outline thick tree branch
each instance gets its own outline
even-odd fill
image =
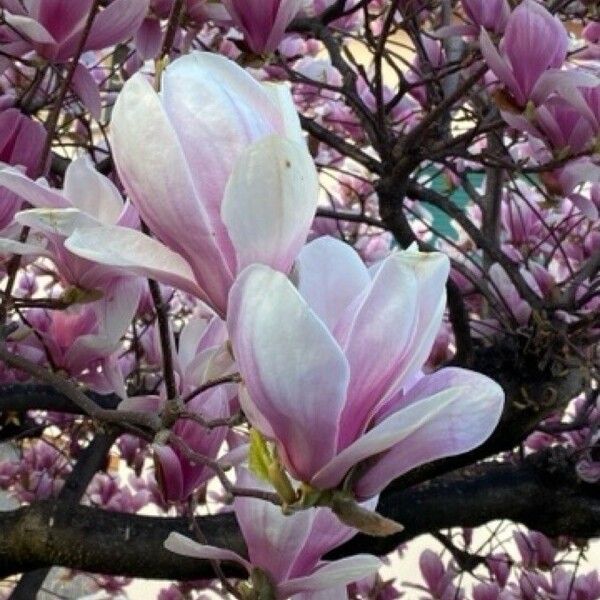
[[[115,433],[98,433],[81,453],[72,471],[66,479],[58,497],[59,501],[66,503],[71,503],[74,507],[79,503],[96,472],[105,467],[108,453],[115,439]],[[27,572],[20,580],[10,596],[10,600],[28,600],[36,596],[48,574],[50,567]]]
[[[40,410],[60,412],[71,414],[82,414],[81,408],[65,395],[60,393],[52,385],[34,384],[18,384],[0,384],[0,412],[9,411],[20,412],[30,410]],[[107,410],[115,410],[121,401],[120,397],[115,394],[102,395],[87,390],[86,395],[101,408]]]
[[[385,555],[399,544],[422,534],[452,527],[475,527],[497,519],[509,519],[552,536],[563,535],[579,536],[587,538],[600,535],[600,489],[577,480],[572,462],[562,448],[529,456],[520,464],[487,462],[406,490],[388,490],[382,494],[379,507],[381,513],[404,524],[406,530],[394,537],[377,539],[359,535],[335,552],[335,556],[350,555],[359,551]],[[0,514],[0,577],[51,565],[58,565],[89,571],[148,578],[189,580],[214,577],[209,564],[172,554],[163,549],[163,542],[172,530],[192,536],[187,519],[151,517],[117,513],[81,506],[74,508],[59,501],[50,501]],[[209,543],[244,553],[244,545],[232,513],[199,518],[198,522]],[[241,575],[230,565],[223,565],[228,576]]]

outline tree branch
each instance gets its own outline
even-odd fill
[[[598,487],[578,482],[572,462],[564,450],[557,448],[530,456],[519,464],[489,462],[418,485],[411,489],[386,491],[380,499],[379,510],[383,515],[403,523],[406,530],[391,538],[371,538],[361,534],[334,552],[336,557],[362,552],[384,554],[418,535],[452,527],[476,527],[497,519],[510,519],[551,536],[568,535],[588,538],[600,535],[600,491]],[[48,501],[0,514],[0,578],[32,569],[58,565],[93,572],[157,579],[190,580],[215,577],[208,563],[169,553],[162,546],[171,530],[193,537],[187,518],[152,517],[111,512],[84,506],[73,507],[60,501]],[[244,545],[233,513],[198,518],[198,522],[209,543],[245,554]],[[244,576],[241,572],[225,562],[223,566],[227,576]]]
[[[94,475],[105,466],[108,453],[116,437],[114,433],[98,433],[81,453],[73,469],[66,479],[58,497],[59,501],[76,506],[83,496]],[[48,574],[50,567],[26,572],[16,586],[10,596],[10,600],[27,600],[36,597]]]

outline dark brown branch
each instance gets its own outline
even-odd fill
[[[500,463],[484,463],[406,490],[383,492],[378,510],[386,516],[405,524],[405,530],[397,536],[377,539],[359,535],[335,552],[336,557],[362,552],[386,554],[400,544],[422,534],[452,527],[475,527],[497,519],[509,519],[552,536],[569,535],[588,538],[600,535],[600,490],[595,486],[580,483],[576,478],[573,466],[563,450],[557,449],[530,457],[520,464]],[[74,509],[58,501],[50,501],[0,514],[0,577],[51,565],[59,565],[88,571],[147,578],[189,580],[215,577],[209,564],[172,554],[163,549],[164,540],[172,530],[193,537],[187,518],[164,518],[122,514],[81,506]],[[233,513],[199,518],[199,524],[209,543],[244,553],[244,547]],[[227,576],[241,575],[233,566],[224,562],[223,567]]]
[[[81,453],[73,469],[66,479],[58,497],[59,501],[75,506],[79,503],[92,479],[97,472],[105,467],[108,453],[115,439],[115,435],[111,433],[99,433]],[[26,572],[16,586],[10,596],[10,600],[29,600],[36,596],[48,574],[50,567]]]
[[[70,414],[83,414],[83,410],[67,396],[58,392],[55,388],[49,385],[35,384],[5,384],[0,386],[0,412],[8,411],[21,412],[31,410],[39,410],[60,412]],[[107,410],[115,410],[122,399],[115,394],[103,395],[88,391],[85,394],[100,408]]]

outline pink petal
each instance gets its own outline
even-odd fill
[[[532,0],[524,0],[509,17],[503,42],[503,48],[510,61],[515,79],[519,82],[519,87],[525,99],[529,99],[534,86],[544,71],[552,67],[560,67],[565,59],[568,45],[568,35],[562,23],[539,4]]]
[[[523,93],[519,84],[516,79],[510,66],[502,56],[498,52],[486,30],[482,28],[479,39],[481,51],[484,59],[488,66],[498,78],[509,90],[515,97],[516,100],[523,106],[526,102],[526,98]]]
[[[252,569],[252,565],[247,561],[233,551],[213,546],[200,544],[176,532],[172,532],[168,537],[164,545],[167,550],[178,554],[195,558],[210,560],[225,560],[238,563],[244,567],[249,573]]]
[[[347,361],[324,324],[314,315],[287,278],[282,274],[262,265],[254,265],[247,268],[238,278],[231,291],[228,324],[234,355],[252,402],[267,420],[280,444],[285,450],[295,477],[306,481],[334,455],[340,415],[344,403],[349,374]]]
[[[248,548],[249,557],[252,565],[267,571],[276,582],[286,580],[296,557],[305,545],[311,545],[309,536],[316,513],[316,509],[305,510],[294,513],[288,516],[282,514],[281,508],[263,500],[253,498],[237,497],[234,503],[235,513]],[[253,488],[260,487],[254,479],[246,475],[242,471],[237,484]]]
[[[290,577],[298,577],[313,570],[323,556],[331,550],[349,540],[356,535],[357,530],[342,523],[336,515],[328,508],[317,508],[309,536],[310,543],[303,546],[297,557],[290,572]],[[363,507],[374,512],[379,497],[375,497],[363,505]]]
[[[424,411],[431,410],[424,421],[374,463],[356,485],[355,491],[359,497],[369,497],[377,493],[393,480],[411,469],[440,458],[468,452],[481,444],[491,435],[498,423],[502,413],[504,402],[504,393],[499,385],[485,376],[478,373],[456,368],[447,368],[422,378],[406,395],[399,410],[386,419],[382,424],[391,419],[401,422],[405,413],[418,411],[421,406]]]
[[[84,107],[88,110],[94,119],[99,120],[101,116],[102,104],[98,85],[90,73],[87,67],[83,63],[78,63],[74,72],[71,84],[72,89],[79,98]]]
[[[69,201],[56,191],[48,187],[43,180],[35,181],[31,180],[19,170],[8,167],[0,170],[0,185],[8,189],[35,207],[60,208],[65,208],[70,206]]]
[[[74,207],[93,217],[102,224],[115,225],[123,212],[124,204],[120,194],[114,184],[106,177],[100,174],[95,168],[88,157],[82,157],[74,160],[68,167],[66,171],[63,189],[64,194],[72,203]]]
[[[55,44],[57,43],[55,39],[48,31],[48,30],[35,19],[21,15],[15,15],[8,12],[4,12],[4,18],[7,24],[27,39],[38,44]]]
[[[155,18],[145,18],[135,36],[135,47],[142,60],[146,60],[155,58],[160,50],[162,41],[162,33],[160,21]]]
[[[297,289],[314,312],[332,331],[344,310],[371,282],[368,271],[358,254],[350,245],[328,236],[315,239],[303,247],[295,263],[293,278],[297,280]]]
[[[111,126],[114,156],[121,178],[130,198],[154,234],[169,247],[182,255],[191,265],[198,283],[205,291],[211,305],[221,312],[225,313],[227,293],[233,278],[226,249],[225,254],[216,242],[216,233],[206,207],[199,197],[195,186],[199,177],[192,175],[187,160],[189,154],[184,152],[175,131],[169,121],[158,96],[142,75],[135,75],[125,85],[115,105]],[[209,179],[205,165],[201,170],[192,172],[201,174],[201,178]]]
[[[290,580],[278,586],[278,592],[281,597],[286,597],[303,592],[312,592],[349,584],[374,574],[383,566],[382,562],[374,556],[366,554],[357,554],[357,555],[328,563],[318,569],[311,575]]]
[[[132,37],[141,25],[148,11],[150,0],[114,0],[94,18],[91,30],[85,45],[85,50],[99,50],[127,40]]]
[[[166,501],[179,501],[183,496],[183,475],[180,458],[171,447],[161,444],[154,444],[153,447],[155,458],[155,475]]]
[[[221,220],[221,204],[228,179],[241,153],[248,145],[273,133],[283,133],[282,117],[262,85],[255,80],[243,69],[225,57],[209,53],[193,53],[179,59],[167,68],[162,83],[162,94],[164,109],[176,134],[188,164],[198,198],[206,210],[218,244],[222,248],[231,269],[235,266],[235,254],[226,230]]]
[[[538,80],[531,93],[531,97],[537,104],[541,104],[552,92],[556,92],[584,116],[594,126],[598,120],[596,116],[587,103],[579,87],[589,87],[591,88],[600,86],[600,79],[593,74],[580,70],[563,71],[557,69],[553,69],[545,72]]]
[[[405,356],[415,329],[417,318],[417,281],[411,269],[395,254],[384,261],[371,284],[354,304],[350,306],[336,327],[336,336],[340,342],[351,367],[351,375],[347,400],[342,417],[338,450],[345,448],[355,439],[366,426],[370,415],[395,381],[400,363]],[[385,361],[380,360],[385,355]]]
[[[302,0],[223,0],[224,5],[238,27],[244,31],[247,43],[254,52],[261,53],[270,53],[274,51],[283,37],[286,28],[302,7]]]
[[[103,227],[78,229],[65,241],[65,248],[82,258],[141,276],[153,278],[165,284],[174,286],[198,297],[202,297],[202,292],[198,289],[189,266],[184,259],[155,240],[135,230],[116,226],[107,226]]]

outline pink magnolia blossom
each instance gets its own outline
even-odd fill
[[[443,254],[426,254],[411,250],[395,253],[369,271],[352,248],[333,238],[321,237],[306,245],[298,259],[294,276],[298,283],[298,289],[281,273],[262,265],[251,265],[241,274],[231,290],[228,326],[236,362],[244,382],[240,395],[241,406],[252,424],[276,444],[282,461],[295,478],[322,490],[337,487],[351,467],[376,454],[379,458],[365,470],[353,489],[361,497],[372,497],[397,476],[425,462],[470,450],[484,441],[496,426],[504,403],[501,387],[481,374],[459,369],[445,369],[420,378],[420,371],[431,350],[443,316],[449,261]]]
[[[2,0],[0,4],[4,7],[4,17],[6,24],[0,30],[2,41],[0,48],[4,54],[0,61],[0,71],[4,71],[12,64],[6,56],[21,56],[33,51],[42,58],[54,63],[64,63],[74,56],[78,49],[94,0]],[[96,14],[83,46],[83,51],[104,49],[130,38],[139,28],[148,9],[149,0],[113,0],[107,7]],[[101,115],[101,99],[97,83],[82,59],[76,66],[70,86],[94,118],[99,119]]]
[[[260,54],[273,52],[277,47],[283,38],[286,28],[303,7],[303,0],[223,0],[223,4],[231,16],[236,26],[242,30],[246,41],[251,50]]]
[[[557,157],[565,158],[570,154],[578,155],[588,152],[591,156],[581,156],[567,162],[565,166],[542,173],[542,179],[549,190],[556,194],[568,195],[581,211],[592,219],[597,219],[596,208],[580,194],[572,192],[578,185],[588,182],[600,182],[600,166],[597,156],[594,152],[595,144],[600,134],[600,80],[592,75],[584,72],[569,71],[549,76],[550,81],[562,78],[563,82],[558,85],[558,93],[543,101],[541,105],[519,114],[502,110],[503,119],[514,129],[524,132],[537,139],[530,139],[530,152],[540,164]],[[551,87],[543,85],[546,93]],[[575,78],[569,83],[569,78]]]
[[[596,60],[600,59],[600,21],[592,21],[583,29],[582,36],[587,43],[587,47],[579,55],[579,57],[591,60]]]
[[[134,513],[138,511],[149,502],[149,493],[144,490],[131,490],[124,483],[119,476],[112,476],[106,473],[97,473],[90,484],[87,493],[90,501],[107,509],[121,512]]]
[[[287,272],[305,240],[316,209],[318,184],[316,170],[304,142],[290,94],[285,86],[264,87],[231,61],[210,53],[197,53],[180,58],[168,67],[163,77],[161,94],[157,94],[141,74],[126,82],[113,111],[112,134],[114,158],[127,193],[149,227],[162,243],[134,231],[121,228],[81,228],[65,244],[70,250],[90,260],[123,268],[177,287],[202,299],[222,315],[226,313],[228,291],[238,273],[249,264],[257,262]]]
[[[419,559],[419,567],[428,589],[434,598],[441,600],[464,600],[464,593],[452,583],[458,574],[455,568],[450,564],[445,567],[439,556],[431,550],[427,549],[422,552]]]
[[[229,560],[242,565],[250,575],[257,568],[267,575],[276,592],[277,600],[290,598],[308,600],[326,597],[317,594],[329,590],[336,591],[332,598],[347,598],[345,586],[373,574],[383,565],[375,556],[360,554],[331,562],[322,561],[321,556],[353,537],[356,532],[352,527],[341,524],[328,508],[314,508],[297,512],[287,516],[282,513],[281,508],[263,500],[249,497],[236,497],[233,507],[248,550],[248,560],[229,550],[198,543],[177,533],[171,533],[165,543],[165,547],[172,552],[201,559]],[[238,478],[238,484],[254,488],[262,485],[243,469]],[[369,506],[374,508],[374,501]]]
[[[128,202],[124,203],[118,190],[110,180],[98,173],[87,158],[80,158],[73,161],[66,170],[63,191],[50,188],[43,179],[33,181],[17,169],[11,168],[0,169],[0,185],[12,192],[35,207],[18,213],[15,218],[18,223],[29,226],[45,238],[41,243],[38,237],[25,245],[11,240],[0,239],[0,248],[6,252],[43,256],[52,259],[64,283],[86,290],[100,290],[114,278],[123,275],[120,271],[87,261],[65,249],[64,240],[78,227],[120,224],[128,227],[135,226],[138,222],[135,210]]]
[[[568,45],[568,33],[558,18],[553,16],[541,5],[534,0],[524,0],[509,16],[499,53],[486,30],[482,28],[480,35],[481,50],[489,67],[508,90],[518,105],[524,107],[529,99],[536,99],[536,91],[540,91],[546,73],[546,79],[550,69],[559,69],[565,61]]]
[[[43,180],[33,181],[17,169],[10,168],[0,169],[0,184],[35,207],[18,213],[15,218],[20,224],[30,226],[33,233],[27,243],[20,243],[11,239],[0,238],[0,252],[21,254],[30,257],[43,257],[52,260],[68,294],[70,288],[76,288],[83,299],[90,302],[99,291],[102,297],[83,308],[79,307],[63,315],[52,315],[52,333],[66,339],[62,349],[56,346],[57,357],[61,365],[72,375],[79,376],[98,360],[104,365],[101,376],[93,371],[86,376],[94,388],[100,391],[116,391],[124,396],[122,376],[112,354],[117,350],[119,341],[131,322],[141,293],[141,281],[116,269],[92,263],[73,254],[64,248],[64,241],[76,226],[120,223],[133,226],[137,220],[136,212],[128,203],[124,204],[118,191],[110,180],[98,173],[88,159],[80,158],[72,162],[67,169],[62,192],[48,187]]]
[[[33,176],[40,165],[41,155],[46,133],[42,124],[33,120],[15,108],[9,108],[0,112],[0,162],[8,165],[24,167],[25,173],[29,176]],[[0,192],[0,230],[8,226],[19,209],[22,203],[18,196],[3,188]]]
[[[529,569],[538,568],[550,569],[554,566],[557,550],[546,536],[541,533],[535,531],[531,531],[526,534],[521,532],[514,532],[514,538],[522,558],[522,562],[524,567]]]
[[[188,322],[181,332],[178,351],[174,357],[180,392],[183,396],[207,381],[226,374],[232,363],[226,358],[224,348],[226,333],[224,323],[217,317],[206,319],[195,317]],[[177,446],[156,443],[153,447],[155,456],[156,474],[165,500],[171,502],[184,501],[200,486],[214,476],[214,471],[206,466],[190,461]],[[206,457],[216,458],[229,430],[225,427],[209,429],[190,419],[179,419],[171,430],[192,450]],[[231,390],[226,386],[219,386],[194,397],[186,405],[186,411],[201,415],[207,420],[227,417],[230,413]],[[144,396],[128,398],[119,405],[120,409],[140,410],[158,413],[164,408],[165,396]]]
[[[5,455],[0,463],[0,487],[7,488],[11,485],[14,494],[22,501],[29,503],[54,497],[62,488],[65,478],[72,468],[58,449],[42,440],[36,440],[24,448],[21,455],[13,460],[6,460]]]
[[[510,13],[510,8],[507,0],[461,0],[462,7],[467,17],[473,24],[496,33],[503,33],[506,27]]]
[[[19,344],[21,349],[26,346],[32,350],[38,349],[40,361],[43,365],[49,357],[55,369],[60,370],[75,378],[97,392],[106,394],[115,392],[125,397],[125,386],[117,355],[121,348],[120,340],[130,324],[139,294],[139,285],[127,278],[117,278],[110,283],[104,291],[104,297],[96,302],[74,306],[62,311],[30,310],[27,315],[28,321],[35,330],[37,335],[31,332]]]
[[[14,0],[1,0],[0,5],[5,9],[4,18],[7,24],[3,33],[11,41],[3,46],[3,51],[13,55],[21,55],[33,49],[39,56],[54,62],[65,62],[75,54],[81,39],[87,19],[93,4],[93,0]],[[100,50],[126,40],[134,34],[140,25],[148,9],[149,0],[114,0],[96,15],[84,46],[84,50]]]
[[[532,111],[530,115],[517,115],[509,113],[503,113],[504,118],[513,128],[527,133],[544,141],[547,146],[556,154],[568,152],[577,154],[587,149],[592,150],[595,139],[600,133],[600,80],[596,80],[599,85],[576,89],[574,95],[569,95],[568,99],[559,95],[553,95]]]

